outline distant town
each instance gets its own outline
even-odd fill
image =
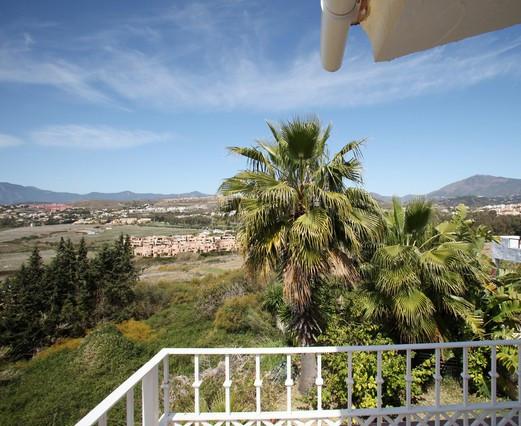
[[[141,225],[156,222],[168,223],[172,225],[201,228],[217,225],[226,225],[227,215],[219,211],[216,197],[193,198],[170,200],[163,200],[155,202],[127,202],[123,203],[109,202],[89,202],[73,204],[59,204],[53,203],[0,205],[0,228],[5,228],[65,224],[92,225]]]
[[[495,211],[497,215],[504,215],[517,216],[521,215],[521,203],[513,203],[511,204],[500,204],[486,205],[476,210],[479,211]]]
[[[219,210],[217,197],[210,197],[185,198],[144,202],[139,201],[127,202],[109,202],[95,201],[69,204],[51,203],[29,203],[6,205],[0,205],[0,228],[28,227],[65,224],[90,225],[142,225],[158,223],[163,223],[180,227],[204,229],[221,228],[225,229],[233,227],[233,219]],[[481,212],[494,212],[498,215],[511,216],[521,216],[521,203],[519,199],[505,200],[497,200],[488,199],[489,203],[485,205],[486,198],[475,198],[470,199],[462,198],[436,201],[441,211],[448,213],[459,203],[465,203],[472,211]],[[481,204],[475,201],[481,199]]]
[[[235,231],[236,219],[229,214],[221,211],[217,197],[193,197],[147,201],[118,201],[96,200],[86,202],[64,203],[22,203],[0,206],[0,282],[15,272],[27,259],[35,245],[39,248],[45,262],[51,259],[55,252],[61,238],[70,239],[77,245],[82,237],[93,254],[106,244],[110,244],[122,234],[131,237],[134,254],[139,258],[175,257],[181,253],[214,253],[230,254],[236,251]]]

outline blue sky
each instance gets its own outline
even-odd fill
[[[2,1],[0,24],[0,180],[47,189],[78,192],[126,190],[169,193],[196,190],[213,193],[223,179],[245,165],[225,151],[227,145],[250,145],[257,139],[269,138],[265,120],[283,120],[316,112],[324,123],[333,123],[332,150],[350,139],[368,138],[364,154],[365,181],[367,189],[384,194],[425,193],[453,181],[479,173],[521,178],[521,26],[514,27],[385,63],[373,63],[367,38],[358,26],[351,31],[343,69],[334,75],[321,70],[319,57],[320,1],[288,0],[126,1]]]

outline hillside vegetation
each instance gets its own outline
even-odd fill
[[[260,297],[257,291],[246,284],[240,270],[224,274],[186,282],[163,282],[153,285],[140,283],[136,291],[146,294],[152,310],[158,308],[157,312],[144,321],[131,320],[120,323],[105,323],[90,331],[86,337],[62,340],[50,347],[41,351],[31,360],[4,364],[0,369],[0,425],[70,425],[75,423],[162,347],[260,346],[277,346],[283,343],[282,337],[267,315],[260,311],[256,298]],[[229,320],[227,310],[221,309],[226,297],[233,297],[227,301],[227,306],[232,303],[234,294],[243,299],[241,303],[244,315],[239,326]],[[191,369],[188,359],[173,369],[178,374],[183,373],[188,374]],[[215,398],[213,389],[203,390],[203,398],[207,398],[210,405]],[[116,417],[121,407],[117,406],[112,415]]]

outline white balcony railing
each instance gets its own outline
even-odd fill
[[[206,426],[214,425],[253,426],[292,425],[296,426],[323,425],[410,425],[519,426],[521,419],[521,340],[506,340],[426,344],[371,346],[260,348],[169,348],[163,349],[131,376],[80,421],[76,426],[107,426],[109,411],[119,402],[126,404],[126,418],[118,418],[115,424],[131,426],[135,424],[134,408],[138,400],[134,401],[136,387],[141,387],[141,425],[146,426],[187,425]],[[322,409],[322,402],[322,355],[343,352],[347,369],[346,389],[348,401],[344,409]],[[200,357],[208,355],[219,356],[224,360],[224,376],[225,410],[221,412],[201,412],[200,389],[202,382],[200,371]],[[262,357],[271,355],[282,355],[286,357],[285,365],[286,411],[264,411],[261,405],[262,382],[261,371]],[[292,410],[292,390],[294,385],[292,373],[292,358],[304,354],[315,354],[317,368],[315,381],[317,406],[314,410]],[[355,383],[353,379],[353,353],[368,352],[376,353],[377,365],[376,382],[377,390],[376,407],[368,409],[354,408],[352,399]],[[405,405],[400,407],[382,407],[382,355],[389,351],[393,354],[405,354],[406,360],[404,375],[406,386]],[[255,411],[243,412],[232,412],[231,392],[233,375],[231,365],[236,356],[247,356],[255,359],[255,375],[251,381],[251,386],[255,387]],[[171,357],[188,356],[193,357],[193,387],[194,391],[193,412],[177,412],[170,399]],[[412,395],[412,363],[413,351],[433,351],[435,357],[434,380],[434,404],[430,406],[413,405]],[[490,397],[487,402],[469,403],[469,351],[481,347],[488,347],[490,351]],[[457,349],[461,355],[461,403],[448,405],[442,403],[442,377],[441,372],[442,350]],[[497,393],[498,372],[496,359],[498,350],[503,347],[517,348],[517,400],[499,399]]]

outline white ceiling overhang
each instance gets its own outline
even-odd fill
[[[431,48],[480,34],[504,28],[521,23],[521,0],[369,0],[369,14],[361,24],[371,41],[375,61],[384,61]]]

